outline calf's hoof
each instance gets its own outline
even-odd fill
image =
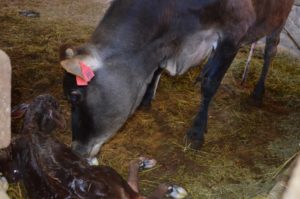
[[[139,160],[140,160],[139,167],[140,170],[149,169],[154,167],[157,163],[158,162],[154,159],[149,159],[144,157],[140,157]]]
[[[185,198],[188,194],[186,190],[184,188],[174,185],[172,185],[168,187],[168,190],[167,197],[170,197],[176,199],[181,199]]]

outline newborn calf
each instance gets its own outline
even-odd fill
[[[162,198],[166,195],[175,198],[182,198],[186,196],[186,191],[180,187],[162,184],[148,197],[140,196],[138,186],[138,170],[141,169],[153,167],[157,161],[144,158],[130,162],[129,169],[129,177],[128,182],[121,177],[115,170],[107,166],[89,166],[86,160],[76,155],[71,149],[54,138],[50,134],[55,128],[61,128],[65,126],[65,121],[59,110],[59,106],[55,99],[49,95],[41,95],[34,99],[31,104],[23,104],[13,109],[12,117],[17,118],[25,115],[22,133],[14,139],[9,150],[0,159],[0,168],[8,178],[9,181],[16,181],[22,178],[28,194],[31,199],[51,199],[55,198],[60,199],[97,199],[157,199]]]

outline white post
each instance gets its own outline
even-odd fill
[[[0,149],[3,148],[7,147],[10,143],[11,139],[11,88],[11,65],[9,57],[1,50],[0,51],[0,103]]]

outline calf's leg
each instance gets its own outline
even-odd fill
[[[138,160],[134,160],[130,162],[129,167],[129,174],[128,179],[127,181],[129,185],[135,192],[139,193],[139,186],[138,171],[142,169],[148,169],[154,167],[156,164],[156,160],[152,159],[148,159],[141,156]],[[182,199],[186,197],[187,196],[187,192],[181,187],[174,185],[161,184],[155,189],[156,190],[149,195],[151,196],[146,197],[140,195],[139,199],[161,199],[165,197],[166,196],[176,199]]]
[[[139,193],[139,181],[138,177],[139,165],[140,161],[138,160],[134,160],[130,162],[129,167],[129,173],[127,181],[129,185],[135,192]]]
[[[138,173],[140,169],[148,169],[154,167],[156,164],[156,160],[152,159],[148,159],[144,157],[140,157],[138,160],[132,160],[129,165],[129,172],[128,179],[127,181],[129,185],[135,192],[139,193],[139,184]]]
[[[145,198],[148,199],[161,199],[165,197],[166,196],[175,199],[182,199],[186,197],[187,195],[187,194],[186,190],[181,187],[174,185],[160,184],[152,194],[148,197]]]
[[[148,199],[162,199],[168,192],[168,187],[170,187],[166,184],[161,184],[147,197],[145,198]]]

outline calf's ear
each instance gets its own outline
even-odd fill
[[[24,117],[25,114],[28,109],[29,105],[29,104],[22,103],[22,104],[17,105],[12,108],[11,114],[11,118],[14,119],[19,119],[23,117]]]

